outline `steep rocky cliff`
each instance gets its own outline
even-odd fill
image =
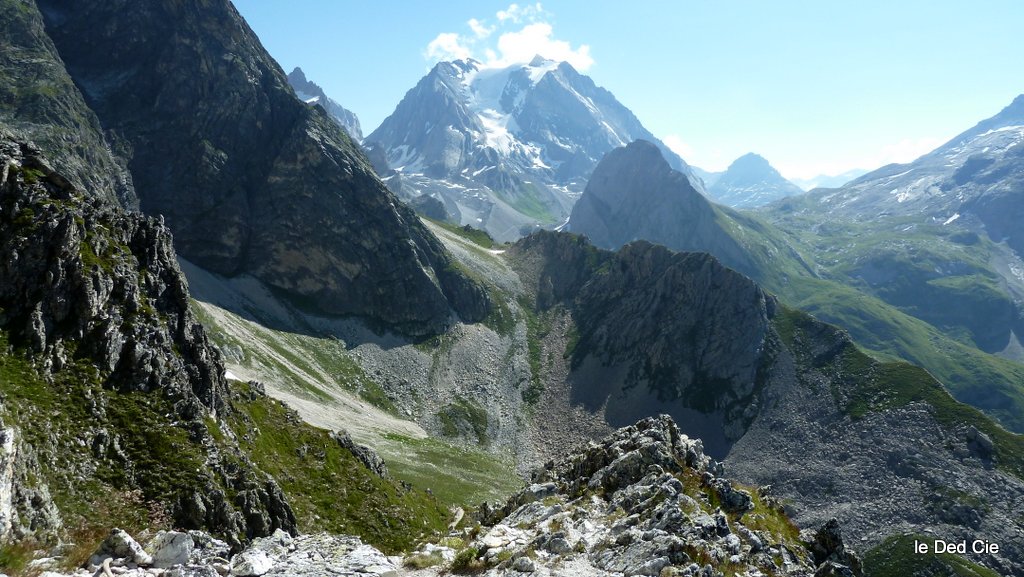
[[[69,180],[83,189],[129,208],[138,206],[130,174],[110,148],[99,121],[68,74],[54,44],[47,35],[43,19],[34,2],[18,0],[2,0],[0,10],[5,15],[0,21],[0,123],[23,139],[31,140],[50,153],[53,162]]]
[[[334,436],[299,424],[297,417],[259,393],[258,386],[230,389],[219,353],[190,312],[188,288],[178,267],[169,232],[161,220],[128,213],[74,187],[46,161],[35,147],[0,132],[0,505],[0,548],[9,541],[65,539],[83,543],[116,524],[140,528],[173,526],[213,531],[235,547],[250,538],[282,530],[347,527],[381,546],[394,547],[441,523],[440,513],[430,499],[381,477],[382,465],[344,435]],[[367,494],[346,495],[349,485],[367,488]],[[409,525],[399,536],[389,528]],[[399,519],[381,520],[385,510]],[[266,472],[283,476],[282,486]]]
[[[154,3],[44,0],[38,3],[45,18],[46,30],[75,82],[104,127],[127,145],[123,149],[145,213],[163,215],[181,254],[204,268],[225,275],[251,274],[307,306],[328,314],[361,316],[382,325],[415,335],[442,331],[455,315],[469,321],[483,319],[489,307],[485,292],[453,268],[441,245],[376,177],[357,145],[320,108],[297,101],[282,72],[227,0],[206,3],[168,0]]]

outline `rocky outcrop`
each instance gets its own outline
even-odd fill
[[[200,531],[161,531],[143,546],[122,529],[114,529],[83,568],[70,573],[43,572],[42,577],[91,577],[98,574],[108,576],[115,574],[125,577],[150,577],[155,574],[188,577],[217,577],[224,574],[239,577],[320,577],[326,575],[358,575],[366,577],[396,577],[397,566],[377,549],[363,543],[356,537],[319,534],[294,537],[280,530],[269,536],[254,540],[248,547],[232,556],[228,544]]]
[[[164,216],[178,252],[190,261],[224,276],[250,274],[301,304],[327,314],[361,316],[381,326],[416,335],[442,332],[456,317],[473,322],[487,315],[489,303],[482,288],[455,269],[441,245],[382,184],[357,146],[320,107],[310,107],[295,98],[285,76],[229,2],[129,2],[39,0],[47,32],[104,129],[126,143],[124,151],[145,213]]]
[[[738,487],[721,476],[722,466],[704,454],[701,442],[683,435],[668,416],[645,419],[560,460],[550,462],[533,474],[532,483],[499,509],[485,512],[481,532],[453,561],[457,569],[489,568],[487,575],[506,575],[520,572],[538,575],[646,575],[701,576],[722,574],[823,575],[860,575],[859,559],[845,547],[833,520],[806,545],[772,499],[761,496],[757,490]]]
[[[38,478],[39,463],[31,446],[24,441],[18,428],[6,425],[0,420],[0,543],[22,540],[28,538],[44,541],[55,539],[63,527],[63,521],[50,493],[47,483]],[[0,400],[0,412],[4,408]]]
[[[382,478],[389,478],[389,473],[386,464],[376,451],[366,446],[355,443],[347,432],[343,431],[331,434],[331,438],[337,442],[339,446],[347,450],[369,470],[374,474]]]
[[[0,333],[16,353],[4,351],[6,361],[19,369],[5,384],[0,416],[14,416],[26,439],[6,454],[7,467],[37,469],[30,476],[5,476],[0,486],[14,486],[15,508],[24,523],[35,514],[50,519],[46,482],[59,482],[65,493],[76,494],[92,476],[110,480],[121,489],[139,489],[145,499],[166,506],[178,524],[224,533],[237,544],[238,536],[257,536],[281,528],[294,531],[295,519],[279,487],[240,456],[224,460],[230,447],[213,442],[206,421],[230,410],[222,360],[189,310],[188,288],[178,267],[168,231],[162,221],[124,212],[78,190],[48,164],[34,147],[3,135],[0,139]],[[55,523],[45,522],[31,528],[33,536],[44,538]],[[10,359],[12,354],[28,356],[31,365]],[[9,428],[5,439],[16,438]]]
[[[220,358],[189,311],[187,285],[177,265],[169,232],[160,220],[142,218],[84,196],[50,166],[31,145],[3,139],[0,152],[0,279],[1,324],[17,341],[45,359],[44,371],[58,371],[69,363],[72,355],[88,358],[109,375],[107,385],[125,391],[148,391],[160,388],[177,399],[180,414],[191,418],[223,408],[226,389]]]

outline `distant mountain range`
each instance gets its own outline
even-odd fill
[[[819,262],[888,302],[988,352],[1024,360],[1020,339],[1024,332],[1024,238],[1020,224],[1024,217],[1024,96],[1020,96],[1000,112],[911,163],[890,165],[864,175],[838,189],[818,191],[774,205],[764,214],[778,225],[794,232],[813,231],[820,240],[811,242]]]
[[[287,76],[288,83],[295,91],[298,98],[308,104],[318,104],[324,107],[328,114],[357,141],[361,141],[363,136],[358,118],[355,113],[350,111],[328,96],[319,85],[307,79],[301,68],[297,67]]]
[[[403,194],[412,197],[430,193],[443,199],[449,212],[461,222],[482,228],[501,241],[517,238],[539,226],[550,227],[562,224],[596,164],[606,152],[640,138],[654,142],[672,165],[700,185],[685,162],[654,137],[614,96],[566,63],[535,57],[530,63],[492,69],[472,59],[438,63],[403,99],[392,114],[365,139],[368,146],[384,148],[389,165],[401,175]]]
[[[802,179],[794,178],[789,180],[804,190],[809,191],[818,188],[838,188],[855,179],[867,173],[869,170],[861,169],[853,169],[837,175],[826,175],[822,174],[808,179]]]

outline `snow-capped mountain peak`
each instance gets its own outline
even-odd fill
[[[529,62],[500,67],[487,65],[472,59],[438,63],[403,99],[395,110],[366,140],[381,145],[391,166],[405,175],[403,183],[426,179],[451,181],[440,188],[459,191],[482,190],[481,195],[513,205],[510,212],[531,215],[518,221],[551,224],[564,219],[598,161],[610,150],[642,138],[656,144],[674,168],[692,176],[688,166],[655,137],[614,96],[568,64],[537,56]],[[486,224],[492,210],[482,205],[470,211],[461,200],[460,214],[484,214],[476,224]],[[693,178],[699,190],[699,179]]]

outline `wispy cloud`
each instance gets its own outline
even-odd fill
[[[660,139],[666,146],[685,160],[693,155],[693,147],[682,139],[679,135],[671,134]]]
[[[553,15],[545,10],[540,3],[521,5],[513,3],[506,8],[495,13],[492,20],[472,18],[466,22],[467,32],[445,32],[438,34],[425,48],[424,57],[432,63],[444,60],[472,58],[481,61],[486,67],[502,67],[517,63],[525,63],[537,55],[557,61],[566,61],[579,70],[586,71],[594,64],[589,45],[583,44],[573,47],[570,42],[555,37],[552,23]]]
[[[441,33],[430,42],[427,46],[424,53],[427,58],[435,61],[464,59],[471,57],[471,51],[468,47],[463,45],[459,35],[455,33]]]

